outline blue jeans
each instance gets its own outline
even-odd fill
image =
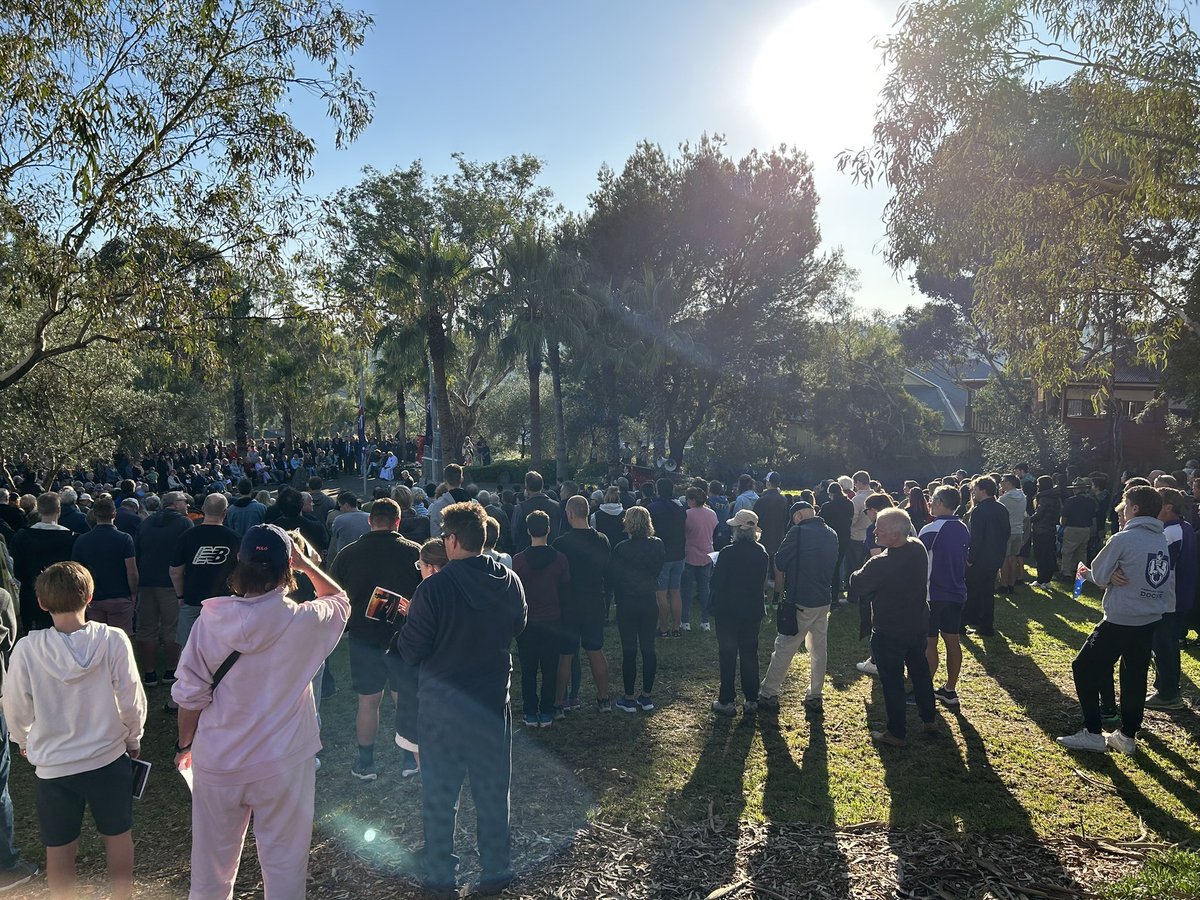
[[[9,730],[2,712],[0,712],[0,870],[12,869],[20,860],[20,854],[14,843],[13,837],[14,823],[14,811],[8,787],[8,783],[11,766],[11,758]]]
[[[698,595],[701,612],[702,622],[708,622],[710,613],[710,584],[714,565],[710,562],[700,566],[686,564],[681,579],[682,607],[681,622],[689,622],[693,597]]]

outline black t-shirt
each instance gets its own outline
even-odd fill
[[[204,600],[216,596],[229,595],[228,579],[236,563],[240,540],[236,533],[224,525],[200,524],[185,532],[179,539],[171,563],[173,567],[184,566],[184,591],[183,602],[190,606],[201,606]]]
[[[133,538],[109,524],[100,524],[75,540],[71,559],[84,565],[93,577],[94,584],[93,601],[99,601],[117,598],[129,598],[130,590],[126,560],[135,557]]]
[[[365,614],[369,599],[377,586],[401,595],[411,600],[422,578],[414,565],[420,557],[420,546],[395,532],[387,531],[371,531],[345,547],[338,553],[330,567],[330,576],[345,588],[351,607],[348,631],[356,638],[382,646],[389,642],[395,627],[389,623],[367,619]]]
[[[562,617],[567,623],[587,625],[603,624],[606,612],[605,591],[611,552],[608,537],[590,528],[570,528],[554,542],[554,548],[566,556],[570,566],[570,585],[563,604]]]

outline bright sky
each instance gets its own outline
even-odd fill
[[[890,30],[898,0],[623,0],[559,3],[529,0],[443,0],[437,3],[359,0],[375,19],[375,27],[352,64],[376,95],[375,121],[351,148],[339,152],[325,139],[309,189],[323,195],[357,181],[365,164],[384,170],[420,158],[431,173],[447,170],[454,150],[480,161],[529,152],[546,161],[543,180],[569,210],[583,211],[602,162],[619,170],[639,139],[653,140],[669,151],[704,132],[725,134],[732,155],[783,143],[796,144],[813,158],[821,201],[819,219],[826,244],[843,246],[848,262],[860,272],[859,305],[896,311],[920,299],[905,280],[896,278],[879,255],[885,188],[862,189],[835,170],[836,152],[868,144],[876,93],[883,77],[872,41]],[[331,129],[313,122],[309,130],[327,138]]]

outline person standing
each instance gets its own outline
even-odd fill
[[[1063,501],[1061,522],[1063,526],[1060,579],[1066,582],[1074,582],[1079,564],[1087,562],[1087,549],[1095,523],[1097,512],[1097,505],[1090,493],[1090,482],[1080,477],[1071,486],[1072,494]]]
[[[786,598],[777,615],[777,635],[771,660],[759,690],[759,702],[765,708],[774,710],[779,708],[778,695],[794,657],[802,645],[808,650],[810,678],[804,701],[806,716],[813,720],[823,718],[823,687],[827,666],[827,635],[833,583],[837,576],[837,564],[840,554],[838,536],[806,501],[799,501],[791,506],[792,525],[774,557],[774,567],[785,574]]]
[[[157,662],[161,644],[165,666],[163,683],[172,684],[181,648],[177,642],[180,603],[169,572],[179,538],[194,526],[188,514],[187,496],[177,490],[163,495],[161,509],[149,517],[139,529],[135,540],[139,577],[136,641],[144,672],[143,683],[146,688],[158,685]]]
[[[562,637],[558,666],[558,686],[555,708],[564,707],[573,662],[581,645],[587,655],[597,695],[598,712],[611,712],[608,664],[603,650],[611,550],[609,538],[588,526],[588,504],[583,497],[572,497],[566,504],[569,529],[555,541],[554,547],[568,559],[570,574],[570,585],[565,597],[562,618]]]
[[[961,626],[967,594],[967,564],[971,534],[966,524],[954,515],[959,499],[957,488],[943,485],[934,492],[931,508],[934,519],[921,530],[919,538],[926,548],[930,560],[928,590],[930,622],[927,650],[928,667],[931,678],[937,673],[939,660],[939,639],[945,643],[947,679],[944,687],[934,691],[936,698],[952,708],[959,708],[960,702],[956,690],[962,663]]]
[[[52,565],[39,575],[35,585],[37,600],[53,620],[52,626],[29,635],[15,645],[5,679],[2,707],[14,741],[36,770],[35,798],[40,830],[47,849],[47,874],[52,897],[75,897],[76,859],[85,802],[103,839],[113,898],[124,900],[133,897],[132,758],[138,758],[146,717],[146,700],[129,638],[122,630],[85,619],[85,609],[93,589],[92,577],[82,565],[66,560]]]
[[[238,497],[228,509],[225,522],[226,526],[240,537],[250,528],[263,523],[267,512],[266,507],[254,499],[253,494],[254,489],[252,481],[247,478],[241,478],[237,484]]]
[[[1180,641],[1183,636],[1183,623],[1187,621],[1194,604],[1197,581],[1197,547],[1196,536],[1191,524],[1181,516],[1186,501],[1182,491],[1172,488],[1163,488],[1158,491],[1164,503],[1158,517],[1163,523],[1174,577],[1173,608],[1164,614],[1155,630],[1152,648],[1155,671],[1154,692],[1146,698],[1145,708],[1170,710],[1187,708],[1180,691],[1181,680]]]
[[[758,637],[764,612],[764,597],[771,560],[758,539],[757,516],[752,510],[743,510],[729,520],[732,539],[719,553],[712,580],[712,612],[716,619],[720,680],[719,695],[710,708],[719,715],[735,715],[735,675],[740,665],[744,713],[757,711],[760,697],[758,651]]]
[[[341,637],[351,610],[345,593],[314,561],[304,557],[281,527],[261,524],[245,532],[230,583],[233,595],[207,598],[182,655],[172,696],[179,708],[175,767],[193,771],[191,874],[191,899],[231,897],[247,828],[252,817],[266,900],[291,900],[305,897],[314,813],[316,754],[322,748],[311,680]],[[312,583],[317,598],[297,605],[287,595],[295,589],[294,571],[304,574]]]
[[[1056,738],[1064,747],[1102,753],[1110,748],[1129,755],[1137,753],[1136,738],[1143,722],[1147,680],[1155,631],[1164,613],[1170,611],[1174,587],[1169,548],[1159,518],[1163,501],[1153,487],[1139,485],[1125,490],[1123,508],[1125,524],[1103,547],[1090,568],[1081,565],[1080,574],[1105,590],[1102,600],[1103,618],[1084,643],[1072,664],[1075,685],[1085,724],[1076,734]],[[1111,691],[1114,665],[1120,660],[1120,729],[1107,733],[1102,732],[1101,699],[1106,690]]]
[[[1004,560],[1007,551],[1010,532],[1008,511],[996,500],[998,489],[995,480],[987,475],[975,480],[973,487],[974,504],[970,513],[970,538],[966,579],[967,597],[962,612],[962,626],[974,627],[982,637],[994,637],[994,598],[997,574]]]
[[[853,505],[853,513],[850,529],[850,544],[846,549],[846,558],[845,565],[847,573],[858,570],[866,558],[865,545],[866,532],[871,523],[865,507],[866,501],[873,492],[869,473],[863,469],[853,473],[853,493],[850,499]]]
[[[657,583],[656,599],[658,610],[658,637],[677,637],[681,635],[682,605],[681,585],[686,553],[686,511],[673,499],[674,487],[670,478],[660,478],[655,485],[655,496],[646,503],[654,533],[662,543],[665,553],[664,563],[660,571]]]
[[[111,498],[102,496],[94,503],[93,510],[97,523],[88,533],[77,538],[72,549],[72,560],[83,564],[92,576],[94,584],[93,598],[87,609],[87,620],[105,623],[121,629],[132,638],[134,622],[134,607],[138,589],[138,573],[133,538],[116,528],[114,524],[116,508]]]
[[[329,528],[330,538],[326,558],[327,562],[333,560],[343,548],[369,532],[371,528],[369,514],[359,508],[358,499],[352,492],[342,491],[337,498],[339,513],[333,517],[331,527]]]
[[[357,758],[351,769],[352,776],[361,781],[376,781],[378,774],[374,757],[374,747],[379,726],[379,712],[385,687],[390,688],[394,701],[402,686],[393,679],[397,672],[385,662],[385,652],[399,625],[366,617],[368,606],[377,587],[411,599],[420,581],[417,565],[420,557],[420,546],[398,534],[401,512],[396,502],[388,498],[374,500],[369,517],[370,531],[342,549],[329,567],[331,578],[345,587],[351,610],[347,628],[352,685],[358,698],[356,724]]]
[[[550,521],[548,515],[540,510],[535,510],[527,517],[525,525],[531,544],[512,559],[512,567],[524,588],[527,607],[527,625],[517,639],[521,669],[525,727],[550,727],[555,719],[562,716],[561,706],[556,704],[558,690],[559,650],[563,642],[560,628],[563,600],[571,580],[571,571],[567,557],[548,544]],[[543,678],[539,704],[538,681],[539,669]]]
[[[22,631],[26,634],[35,629],[50,628],[52,623],[51,616],[38,605],[34,586],[37,577],[53,563],[70,560],[76,536],[68,529],[58,524],[60,501],[56,493],[47,492],[37,496],[36,507],[38,521],[14,534],[9,547],[13,560],[13,576],[20,582],[19,609]]]
[[[1036,479],[1036,493],[1033,498],[1034,507],[1030,522],[1033,554],[1037,571],[1036,586],[1043,588],[1049,588],[1058,569],[1057,558],[1057,531],[1062,514],[1062,504],[1060,496],[1054,487],[1053,477],[1041,476]]]
[[[452,462],[444,468],[443,475],[446,488],[445,492],[433,502],[429,509],[430,534],[434,537],[441,536],[441,519],[443,510],[454,503],[464,502],[470,499],[467,493],[463,487],[464,471],[463,467]]]
[[[867,560],[862,568],[851,575],[850,593],[859,600],[866,630],[870,635],[871,656],[877,667],[884,698],[887,724],[885,731],[871,731],[871,740],[884,745],[905,746],[907,734],[906,718],[905,669],[912,684],[915,703],[927,731],[935,731],[935,700],[926,651],[930,617],[928,599],[928,554],[922,541],[908,536],[913,526],[906,512],[894,508],[881,511],[877,516],[875,538],[884,552]]]
[[[831,586],[831,601],[837,601],[845,589],[848,573],[845,565],[847,558],[848,548],[851,541],[850,534],[855,511],[852,501],[847,498],[841,485],[836,481],[830,483],[827,490],[827,501],[820,506],[819,514],[825,524],[836,533],[839,543],[839,553],[836,570]]]
[[[780,491],[781,477],[778,472],[772,471],[767,474],[767,486],[752,507],[757,516],[761,533],[761,543],[772,560],[789,527],[788,503]],[[771,607],[778,606],[780,596],[784,589],[783,578],[779,571],[773,569]]]
[[[666,552],[662,541],[654,535],[654,528],[648,512],[644,507],[634,506],[625,512],[624,527],[627,538],[613,548],[609,572],[617,613],[616,618],[622,646],[624,690],[624,696],[616,701],[616,708],[627,713],[653,710],[652,692],[657,669],[657,659],[655,645],[655,626],[658,616],[656,593],[659,576],[665,562]],[[634,702],[639,646],[642,659],[643,690]]]
[[[1024,570],[1024,562],[1021,552],[1024,545],[1027,498],[1022,489],[1019,477],[1014,474],[1006,474],[1001,477],[999,502],[1008,511],[1010,535],[1006,549],[1006,555],[1001,568],[999,592],[1005,594],[1012,594],[1017,583],[1021,581]]]
[[[698,600],[701,611],[701,630],[710,631],[710,584],[713,571],[713,562],[711,555],[714,551],[713,537],[718,521],[716,513],[707,504],[707,491],[698,487],[691,487],[686,492],[687,509],[685,523],[685,565],[681,585],[682,608],[681,617],[681,628],[688,632],[691,628],[690,619],[693,597]],[[769,490],[760,499],[760,504],[770,496]]]
[[[9,728],[0,704],[0,893],[12,890],[27,883],[40,872],[37,866],[22,859],[14,838],[14,811],[8,784],[11,767],[11,748]],[[0,703],[2,703],[6,663],[14,648],[18,634],[18,620],[13,598],[7,590],[0,588]]]
[[[180,604],[176,639],[181,648],[186,645],[193,627],[200,615],[203,602],[211,597],[225,595],[228,590],[228,580],[235,567],[241,538],[237,533],[223,524],[228,510],[228,501],[223,495],[214,493],[205,498],[202,507],[204,517],[201,523],[184,532],[177,543],[169,571]]]
[[[509,823],[512,733],[510,704],[511,642],[525,629],[527,610],[521,579],[495,561],[482,556],[486,514],[476,503],[454,503],[443,510],[442,535],[449,564],[417,587],[398,645],[402,656],[410,665],[419,665],[418,726],[422,756],[422,809],[426,855],[425,887],[433,893],[446,897],[455,896],[454,838],[458,800],[464,777],[469,777],[477,818],[477,835],[482,874],[479,888],[482,893],[500,893],[512,879]]]
[[[526,549],[531,543],[525,524],[527,516],[535,510],[541,510],[549,516],[552,530],[548,536],[551,543],[557,539],[561,514],[559,504],[544,494],[544,479],[538,471],[528,471],[524,477],[525,491],[525,498],[514,506],[510,522],[514,554]]]

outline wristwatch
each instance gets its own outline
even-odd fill
[[[176,755],[186,752],[190,752],[192,744],[190,744],[184,747],[180,746],[176,740],[174,748]]]

